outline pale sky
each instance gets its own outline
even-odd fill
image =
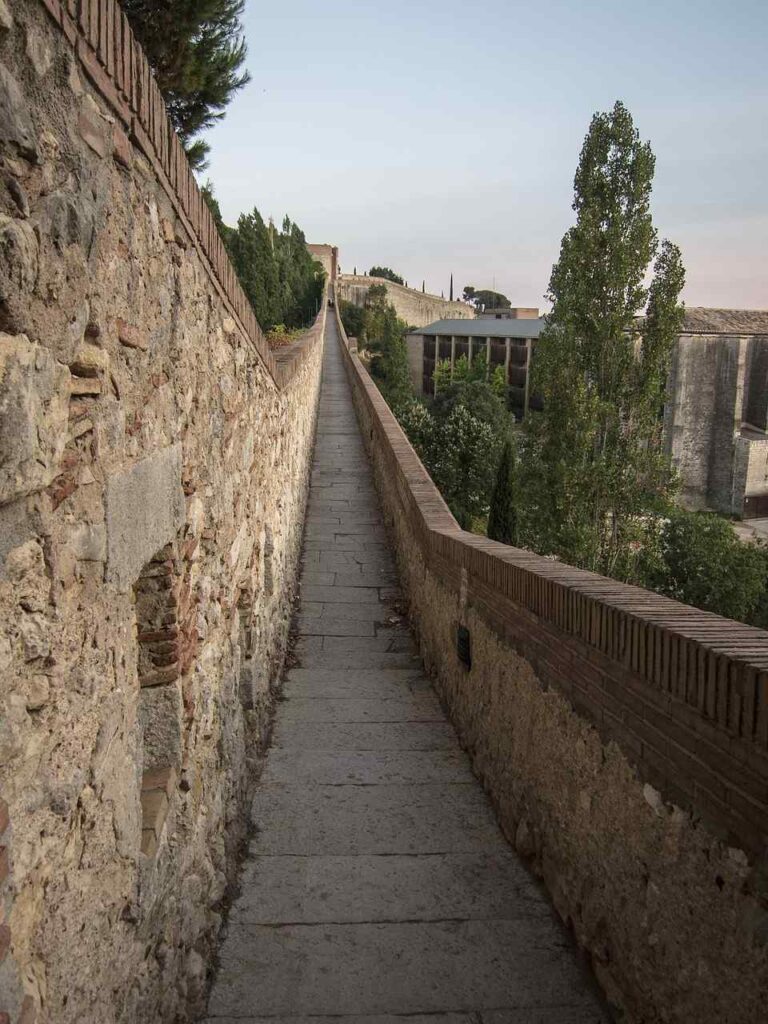
[[[465,284],[502,290],[515,305],[541,305],[563,233],[573,221],[571,183],[591,115],[622,99],[657,156],[653,211],[659,234],[680,244],[688,277],[684,297],[689,305],[768,309],[768,2],[764,0],[541,0],[525,4],[488,0],[472,4],[450,0],[332,0],[326,5],[297,0],[266,4],[247,0],[245,25],[251,83],[232,101],[224,121],[205,136],[213,148],[208,172],[228,223],[255,204],[265,217],[290,214],[311,241],[338,244],[342,269],[363,271],[373,264],[389,265],[416,287],[447,295],[452,271],[458,295]]]

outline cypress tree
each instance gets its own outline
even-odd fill
[[[491,499],[487,530],[488,538],[511,545],[517,542],[517,518],[515,506],[515,454],[511,438],[507,438],[502,449]]]

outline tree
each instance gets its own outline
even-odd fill
[[[283,221],[281,233],[273,233],[272,244],[277,267],[279,286],[279,321],[290,328],[297,328],[312,320],[318,309],[325,275],[321,264],[312,258],[308,250],[304,232],[286,216]]]
[[[143,48],[164,98],[170,118],[184,145],[192,167],[198,171],[205,166],[209,146],[202,140],[193,140],[195,136],[221,119],[232,96],[250,80],[248,72],[241,72],[246,56],[241,20],[246,0],[121,0],[121,6]]]
[[[576,223],[563,237],[558,264],[554,265],[547,296],[553,307],[537,346],[532,369],[532,388],[543,400],[543,411],[526,419],[520,470],[524,507],[519,511],[524,542],[542,553],[555,553],[568,562],[623,579],[633,579],[638,570],[638,554],[655,542],[654,513],[666,507],[674,491],[674,475],[663,449],[661,417],[670,352],[681,321],[680,292],[685,277],[678,249],[668,242],[659,248],[649,209],[655,161],[649,143],[641,143],[628,110],[618,101],[612,111],[594,115],[582,151],[574,182]],[[644,287],[645,276],[656,258],[650,291]],[[639,332],[637,318],[648,302],[648,316]]]
[[[405,337],[408,328],[406,323],[398,318],[395,308],[387,300],[387,294],[385,285],[375,285],[369,288],[365,304],[365,347],[371,354],[370,368],[373,376],[377,379],[389,405],[394,409],[407,402],[412,398]]]
[[[473,414],[468,405],[460,402],[453,406],[446,417],[437,418],[433,435],[433,443],[427,453],[426,464],[435,483],[462,528],[471,529],[474,521],[487,515],[496,462],[500,445],[500,438],[489,423]]]
[[[508,437],[503,445],[496,475],[496,479],[491,499],[487,530],[488,537],[506,544],[515,544],[517,537],[517,524],[515,490],[515,454],[512,440]]]
[[[368,276],[383,278],[398,284],[403,285],[404,281],[402,277],[397,274],[391,269],[387,267],[375,266],[368,271]]]
[[[231,237],[231,256],[241,284],[250,302],[259,324],[265,332],[281,321],[278,269],[268,229],[255,206],[251,213],[241,215]]]
[[[468,285],[463,289],[463,297],[464,301],[474,305],[478,311],[488,308],[511,308],[511,301],[503,294],[493,290],[485,289],[477,290],[474,286]]]
[[[453,278],[453,274],[451,273],[450,279],[449,300],[452,301],[454,300],[453,283],[454,285]]]
[[[346,300],[341,300],[339,304],[339,311],[343,325],[348,337],[353,337],[357,339],[359,345],[363,348],[365,340],[365,309],[354,304]]]
[[[234,229],[230,228],[224,223],[218,201],[215,196],[212,182],[209,179],[201,188],[201,193],[213,217],[218,231],[231,257],[231,245]]]
[[[768,623],[766,612],[766,581],[768,577],[768,548],[762,545],[743,543],[728,521],[714,514],[689,512],[676,508],[666,516],[661,530],[660,561],[649,573],[647,581],[653,588],[674,598],[721,615],[765,628]]]

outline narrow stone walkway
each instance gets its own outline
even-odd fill
[[[501,835],[490,807],[421,668],[411,636],[393,608],[397,594],[395,570],[351,400],[333,318],[328,317],[318,431],[303,554],[297,652],[300,666],[288,671],[284,701],[278,707],[274,737],[252,813],[256,829],[220,953],[220,969],[209,1001],[209,1024],[306,1024],[339,1017],[343,1022],[451,1024],[601,1024],[609,1020],[548,903]]]

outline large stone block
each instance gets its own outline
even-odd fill
[[[176,682],[168,685],[141,689],[139,705],[139,717],[143,738],[143,769],[145,773],[152,770],[180,764],[181,754],[182,719],[182,701],[180,689]]]
[[[37,158],[37,142],[33,124],[28,105],[25,101],[18,83],[5,65],[0,64],[0,143],[9,145],[23,156],[33,159]]]
[[[69,377],[68,369],[57,362],[48,350],[32,342],[25,336],[0,334],[0,505],[46,487],[55,478],[67,440]]]
[[[130,469],[113,474],[107,481],[106,491],[107,543],[107,578],[122,592],[126,592],[136,580],[143,565],[162,548],[173,540],[185,521],[185,501],[181,483],[182,459],[181,444],[176,444],[157,452],[133,465]]]

